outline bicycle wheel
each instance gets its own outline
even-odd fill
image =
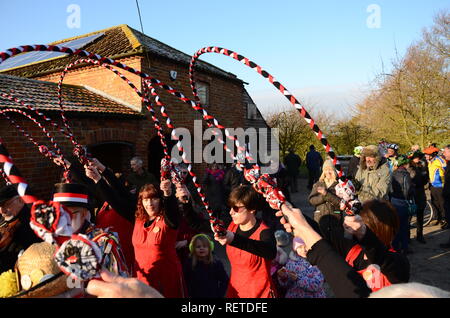
[[[428,226],[433,219],[434,215],[434,208],[431,202],[432,201],[427,201],[424,211],[424,222],[423,227]]]

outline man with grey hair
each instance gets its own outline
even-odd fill
[[[358,198],[363,203],[366,201],[374,199],[382,199],[387,200],[389,199],[388,194],[391,182],[391,174],[388,165],[382,157],[377,146],[373,145],[370,145],[365,147],[362,151],[360,159],[360,166],[355,176],[355,184],[358,189]]]
[[[131,188],[130,192],[136,195],[139,193],[141,187],[147,184],[153,184],[157,183],[156,177],[151,173],[144,169],[143,165],[143,161],[140,157],[134,156],[130,161],[130,166],[132,171],[127,178],[128,183]]]

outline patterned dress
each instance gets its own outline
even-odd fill
[[[288,271],[295,272],[298,278],[294,281],[289,278],[283,280],[278,277],[278,280],[281,286],[287,289],[285,296],[285,298],[326,298],[324,287],[323,289],[324,278],[321,272],[316,266],[312,266],[307,260],[299,256],[293,256],[291,252],[289,260],[285,267]]]

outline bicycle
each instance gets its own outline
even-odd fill
[[[433,219],[434,215],[434,208],[430,200],[427,200],[426,205],[424,211],[423,227],[425,227],[429,225]],[[416,223],[417,221],[416,216],[412,216],[410,222],[411,227],[415,227],[417,226]]]

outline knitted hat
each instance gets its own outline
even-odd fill
[[[397,166],[399,167],[403,165],[407,164],[411,161],[410,160],[406,155],[399,155],[397,158]]]
[[[192,237],[192,238],[189,244],[189,250],[191,254],[193,254],[195,249],[194,242],[198,237],[202,237],[206,239],[207,240],[209,244],[210,251],[211,253],[214,249],[214,244],[211,240],[206,234],[201,233]]]
[[[69,206],[75,206],[80,207],[89,208],[88,199],[88,191],[86,187],[80,184],[68,183],[59,183],[55,185],[55,192],[53,197],[53,201],[58,202],[64,205]]]
[[[295,237],[293,240],[292,248],[295,252],[300,246],[305,245],[305,243],[301,238]]]
[[[18,193],[15,186],[13,185],[8,185],[1,188],[0,189],[0,206],[2,206],[5,202],[18,195]]]

